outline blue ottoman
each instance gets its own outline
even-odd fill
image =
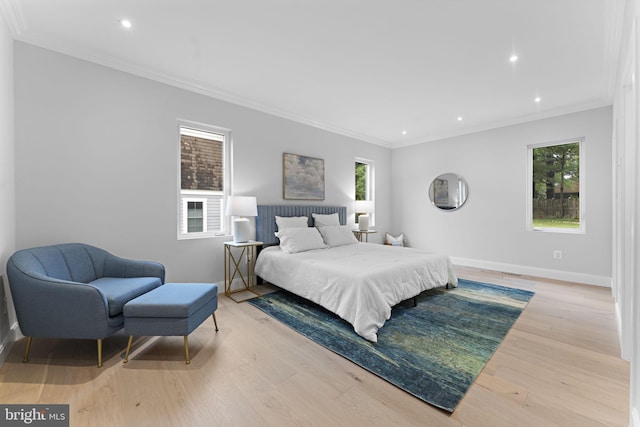
[[[184,336],[185,358],[186,364],[190,364],[188,345],[188,335],[200,325],[208,316],[212,315],[217,332],[218,328],[215,313],[218,303],[218,288],[216,284],[202,283],[166,283],[126,303],[123,310],[124,318],[124,330],[126,334],[130,335],[124,362],[127,363],[134,335],[141,336]]]

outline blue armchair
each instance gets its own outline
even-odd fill
[[[102,249],[81,243],[68,243],[21,250],[10,256],[7,265],[7,274],[20,330],[28,338],[23,361],[29,361],[29,353],[33,337],[50,338],[96,339],[98,347],[98,367],[102,367],[102,340],[112,335],[124,326],[123,306],[129,301],[163,284],[165,277],[164,265],[153,262],[129,260],[115,256]]]

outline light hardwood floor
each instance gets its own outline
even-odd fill
[[[221,295],[216,315],[220,329],[216,334],[211,318],[190,335],[191,365],[185,365],[182,337],[139,338],[127,365],[122,363],[127,337],[121,334],[104,341],[104,368],[95,367],[95,341],[33,339],[30,363],[22,364],[25,339],[17,341],[0,371],[0,403],[69,404],[72,426],[375,426],[581,426],[624,426],[628,424],[629,364],[620,358],[610,289],[570,283],[509,275],[469,268],[456,268],[460,277],[531,290],[537,293],[452,415],[436,409],[305,338],[246,303],[238,304]]]

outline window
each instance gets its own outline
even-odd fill
[[[185,198],[183,200],[186,205],[185,209],[187,213],[184,217],[185,222],[184,227],[188,233],[199,232],[203,232],[207,230],[207,199],[189,199]]]
[[[530,209],[528,209],[528,222],[530,230],[564,232],[584,232],[584,197],[581,197],[582,181],[584,175],[583,160],[581,155],[582,139],[529,146],[529,163],[530,167],[529,182],[529,195]]]
[[[374,225],[374,213],[375,209],[374,200],[374,172],[373,161],[362,159],[356,159],[355,164],[355,189],[356,211],[355,216],[356,225],[358,222],[358,218],[361,214],[368,213],[370,218],[370,225]],[[368,212],[358,211],[359,206],[364,206]],[[357,203],[361,201],[367,201],[370,203]]]
[[[223,211],[223,207],[226,191],[226,157],[229,134],[228,130],[202,125],[184,122],[179,125],[180,143],[179,211],[178,220],[178,238],[210,237],[223,234],[227,228]]]

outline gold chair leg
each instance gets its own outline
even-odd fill
[[[215,315],[215,313],[212,314],[212,315],[215,326],[215,330],[216,332],[220,329],[218,329],[217,321]]]
[[[128,344],[124,360],[123,359],[123,363],[127,363],[130,352],[131,347],[133,338],[133,334],[129,337]]]
[[[23,360],[23,363],[27,363],[29,360],[29,355],[32,341],[32,337],[30,336],[28,336]]]
[[[188,347],[188,336],[184,336],[185,357],[185,358],[187,366],[189,364],[190,364],[189,350]]]
[[[100,368],[103,366],[102,361],[102,339],[98,339],[97,341],[98,359],[98,368]]]

